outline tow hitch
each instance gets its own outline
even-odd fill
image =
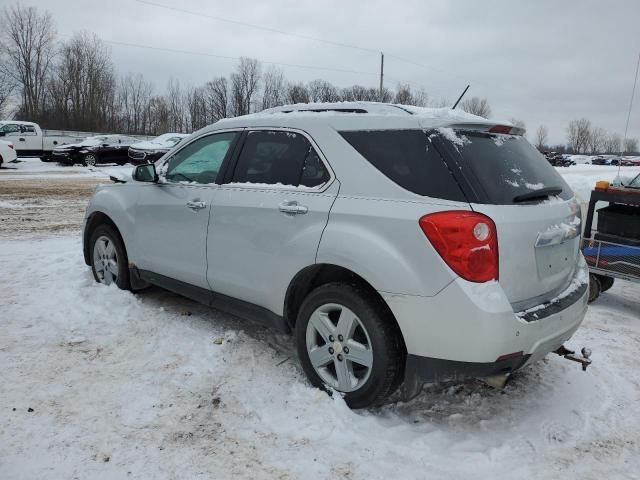
[[[553,352],[559,355],[566,359],[576,362],[580,363],[582,366],[582,370],[586,371],[587,367],[593,362],[590,358],[592,353],[590,349],[585,347],[581,349],[581,355],[583,356],[576,355],[574,351],[568,349],[562,346]]]

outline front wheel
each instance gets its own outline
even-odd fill
[[[358,286],[341,283],[331,283],[313,290],[304,301],[300,309],[296,325],[296,339],[298,352],[304,371],[314,386],[330,391],[334,390],[344,394],[345,402],[352,408],[363,408],[381,403],[396,390],[402,379],[405,353],[400,332],[386,305],[373,294]]]
[[[91,260],[92,272],[96,281],[107,285],[115,284],[121,289],[129,289],[129,275],[127,255],[122,241],[119,234],[109,225],[99,225],[92,233],[90,243]]]

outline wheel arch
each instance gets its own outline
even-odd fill
[[[357,273],[347,268],[334,264],[322,263],[309,266],[298,272],[291,281],[286,291],[283,312],[284,320],[293,331],[298,313],[305,298],[314,289],[329,283],[341,282],[355,284],[364,289],[385,311],[394,323],[404,341],[400,327],[388,304],[376,289],[367,280]]]
[[[90,250],[90,241],[93,231],[100,225],[106,224],[112,227],[120,237],[121,240],[125,246],[125,250],[127,250],[126,244],[124,243],[124,239],[120,230],[112,219],[104,213],[100,211],[96,211],[91,213],[87,219],[83,234],[83,250],[84,260],[87,265],[91,265]]]

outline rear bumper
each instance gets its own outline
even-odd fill
[[[580,283],[575,294],[560,298],[557,303],[561,308],[554,307],[556,303],[541,305],[536,311],[539,318],[532,318],[525,312],[515,313],[498,283],[476,284],[457,279],[434,297],[428,297],[382,294],[396,317],[404,338],[408,353],[407,374],[414,374],[425,382],[460,379],[470,377],[483,377],[515,370],[540,359],[558,348],[571,338],[583,320],[587,309],[588,289],[584,283]],[[576,277],[583,278],[588,275],[586,265],[582,264]],[[501,356],[522,353],[507,360],[498,360]]]

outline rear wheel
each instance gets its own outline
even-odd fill
[[[130,289],[129,278],[128,261],[125,249],[119,234],[110,225],[100,225],[92,232],[90,246],[92,272],[96,281],[108,285],[115,284],[122,289]]]
[[[589,295],[588,302],[590,303],[596,300],[602,291],[602,286],[600,281],[595,274],[589,274]]]
[[[601,286],[601,293],[603,293],[610,289],[613,285],[615,280],[613,277],[610,277],[602,275],[596,275],[596,276],[600,282]]]
[[[404,348],[399,330],[387,308],[380,300],[366,290],[354,285],[339,283],[332,283],[317,288],[308,295],[301,307],[296,324],[296,337],[298,352],[304,370],[313,385],[329,391],[335,390],[344,394],[345,401],[352,408],[362,408],[382,403],[399,385],[402,377],[404,361]]]

